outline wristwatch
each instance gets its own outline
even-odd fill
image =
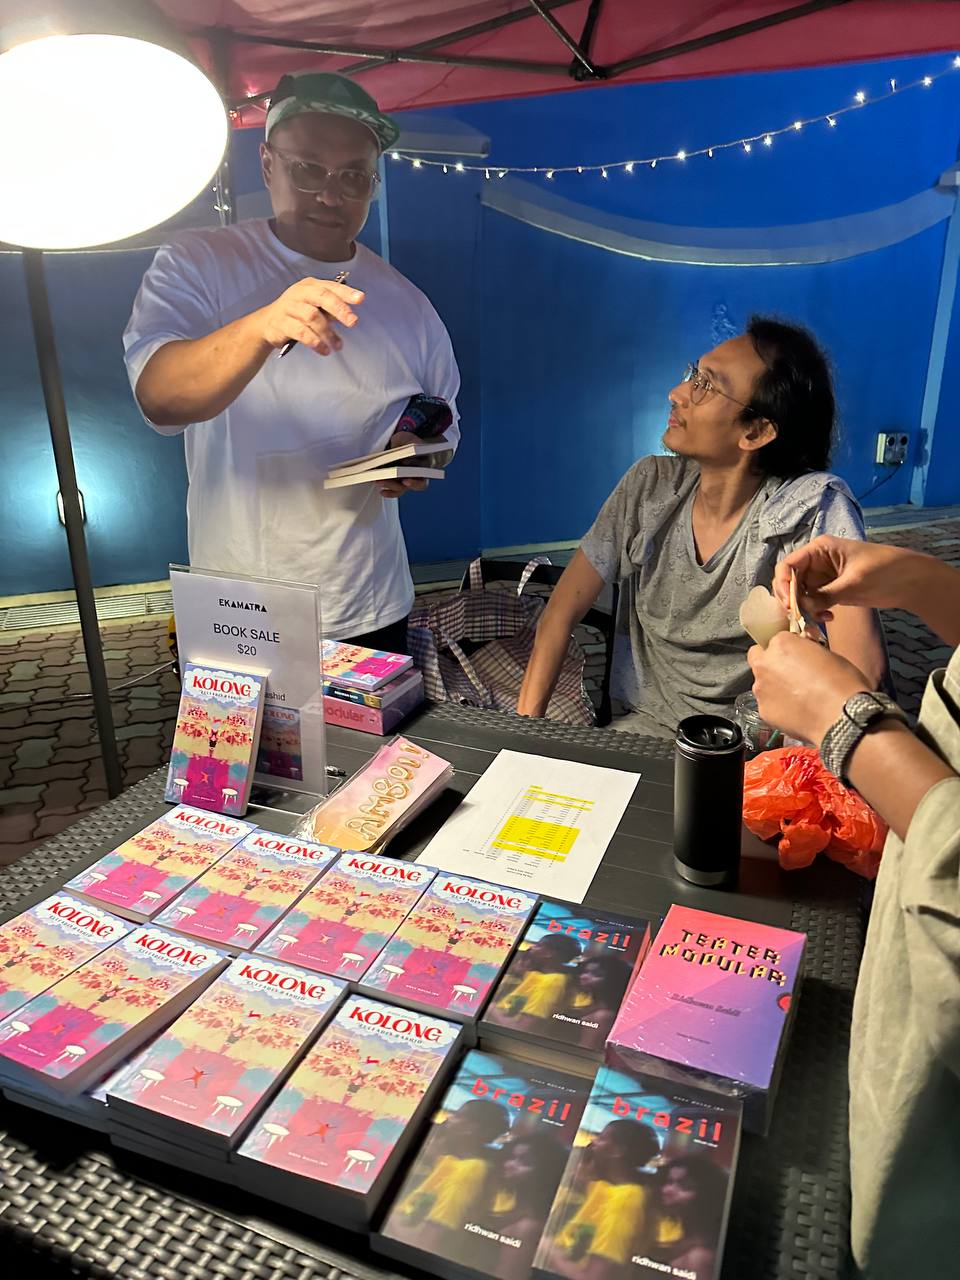
[[[827,731],[821,743],[820,752],[821,759],[826,768],[846,786],[852,786],[846,775],[846,768],[853,752],[869,729],[883,719],[895,719],[905,724],[909,723],[907,715],[894,700],[882,693],[861,691],[848,698],[838,719]]]

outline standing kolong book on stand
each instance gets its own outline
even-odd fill
[[[213,949],[148,925],[136,928],[23,1007],[12,1018],[0,1022],[0,1081],[70,1095],[82,1092],[180,1012],[227,963],[227,958]]]
[[[182,689],[164,799],[238,817],[246,812],[260,739],[266,679],[264,675],[226,669],[187,661],[183,665]]]
[[[128,919],[140,922],[153,918],[188,885],[255,829],[251,824],[185,806],[176,806],[69,880],[63,888],[93,902],[109,906]]]
[[[356,1229],[369,1225],[395,1170],[416,1137],[419,1124],[431,1110],[448,1073],[463,1030],[456,1024],[353,994],[346,1001],[268,1107],[254,1123],[248,1136],[234,1156],[238,1184],[313,1215]]]
[[[381,748],[372,759],[325,800],[308,812],[294,830],[296,835],[347,850],[361,852],[379,849],[443,790],[453,773],[450,763],[399,735]]]
[[[443,1277],[494,1277],[498,1280],[526,1280],[590,1092],[590,1083],[545,1065],[535,1065],[474,1050],[467,1054],[433,1117],[428,1133],[406,1176],[373,1243],[375,1249]]]
[[[544,900],[539,907],[491,997],[478,1031],[482,1048],[508,1053],[538,1063],[550,1062],[561,1067],[593,1075],[602,1059],[606,1042],[626,992],[646,954],[658,920],[631,918],[572,904]]]
[[[131,928],[130,923],[64,893],[57,893],[8,920],[0,928],[0,1017],[7,1017],[126,934]],[[15,1025],[10,1022],[8,1030],[15,1031]]]
[[[234,953],[254,948],[282,915],[293,905],[335,858],[338,850],[312,842],[255,829],[229,853],[207,871],[157,917],[157,923],[211,943]]]
[[[741,1103],[693,1089],[680,1088],[647,1075],[613,1067],[602,1067],[597,1075],[534,1262],[534,1275],[545,1280],[594,1280],[604,1276],[620,1280],[649,1280],[666,1276],[681,1280],[715,1280],[719,1276],[740,1140]]]
[[[366,994],[394,999],[419,1010],[456,1019],[467,1024],[470,1043],[475,1039],[475,1025],[490,991],[512,953],[536,905],[536,897],[517,890],[440,872],[358,985]]]
[[[744,1125],[749,1130],[766,1134],[797,1002],[807,935],[674,904],[667,914],[643,966],[624,1001],[608,1041],[607,1061],[613,1052],[619,1060],[681,1084],[690,1083],[744,1100]]]
[[[413,863],[355,853],[344,853],[337,861],[255,948],[260,955],[280,958],[289,963],[357,982],[362,976],[410,912],[434,878],[433,870]]]
[[[344,983],[276,962],[249,956],[236,959],[171,1026],[154,1041],[106,1091],[111,1120],[174,1144],[205,1147],[225,1155],[238,1143],[256,1109],[264,1103],[290,1067],[296,1063],[333,1012],[347,988]]]

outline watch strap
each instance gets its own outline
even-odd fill
[[[854,751],[867,732],[876,724],[885,719],[895,719],[907,725],[908,717],[895,701],[883,693],[862,691],[848,697],[841,714],[824,736],[820,749],[821,759],[826,768],[845,785],[851,785],[846,775],[847,766]]]

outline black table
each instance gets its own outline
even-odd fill
[[[744,1137],[723,1268],[723,1280],[833,1280],[847,1273],[849,1205],[846,1126],[847,1092],[846,1062],[852,997],[863,941],[863,902],[858,879],[823,858],[806,872],[783,874],[773,851],[745,833],[743,867],[738,892],[697,889],[676,879],[672,861],[672,744],[608,731],[583,730],[446,705],[423,711],[405,724],[404,733],[453,762],[457,773],[447,793],[394,841],[389,851],[397,856],[417,853],[502,747],[642,772],[643,777],[585,901],[614,909],[664,911],[673,900],[807,932],[809,961],[770,1137]],[[127,1280],[301,1280],[317,1277],[381,1280],[388,1272],[360,1239],[267,1202],[113,1149],[105,1137],[4,1102],[0,1130],[0,1259],[10,1280],[59,1274]],[[156,773],[0,874],[0,911],[5,916],[45,896],[73,873],[162,812],[163,773]],[[350,773],[368,759],[381,740],[333,727],[328,736],[329,759]],[[280,833],[290,830],[307,802],[301,796],[280,792],[247,816]]]

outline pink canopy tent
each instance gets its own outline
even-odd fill
[[[268,94],[284,72],[307,68],[342,71],[359,77],[387,111],[559,91],[585,84],[618,83],[719,75],[960,49],[960,4],[955,0],[816,0],[791,4],[783,0],[674,0],[664,4],[626,0],[158,0],[216,76],[235,107]],[[234,118],[241,125],[260,124],[263,112],[249,106]]]

